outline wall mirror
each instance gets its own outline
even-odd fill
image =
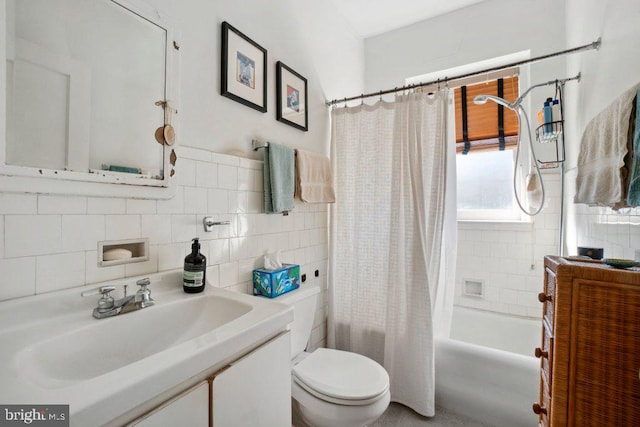
[[[163,137],[155,132],[168,124],[176,126],[177,95],[175,86],[178,46],[173,29],[158,11],[137,0],[0,0],[0,19],[5,23],[6,41],[0,50],[5,59],[1,67],[0,90],[3,102],[0,110],[0,191],[10,191],[152,198],[169,198],[174,190],[175,145],[163,144]]]

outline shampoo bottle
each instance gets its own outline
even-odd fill
[[[544,103],[543,111],[544,119],[544,134],[551,134],[553,130],[553,125],[551,124],[553,120],[552,113],[552,98],[548,98]]]
[[[184,261],[183,284],[183,290],[187,293],[198,293],[203,291],[205,287],[206,265],[206,257],[200,253],[200,246],[198,238],[194,238],[192,245],[192,252],[186,256]]]

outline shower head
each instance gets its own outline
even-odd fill
[[[496,96],[490,95],[479,95],[474,98],[473,102],[478,105],[485,104],[489,100],[515,111],[516,109],[516,105],[510,103],[504,99]]]

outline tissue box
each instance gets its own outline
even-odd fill
[[[298,288],[300,285],[300,266],[295,264],[283,264],[283,268],[274,270],[257,269],[253,270],[253,291],[254,295],[262,295],[270,298],[274,298],[282,294]]]

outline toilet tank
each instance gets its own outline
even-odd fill
[[[304,351],[307,345],[313,326],[320,290],[320,286],[316,284],[303,285],[296,289],[278,297],[273,301],[286,304],[293,307],[294,315],[294,319],[290,325],[291,341],[291,359]]]

